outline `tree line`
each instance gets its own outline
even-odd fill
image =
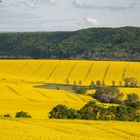
[[[92,80],[89,86],[83,86],[82,80],[79,80],[78,84],[74,79],[74,81],[72,87],[72,91],[73,89],[75,93],[86,93],[87,89],[88,90],[96,89],[100,87],[105,87],[104,90],[108,89],[108,87],[126,87],[135,88],[139,88],[139,85],[137,79],[136,79],[132,77],[128,78],[130,77],[128,77],[124,78],[121,82],[120,80],[119,85],[116,85],[116,84],[114,80],[112,81],[112,85],[108,86],[106,85],[105,81],[103,81],[97,80],[96,83],[93,81]],[[66,79],[66,85],[69,86],[70,84],[69,79]]]
[[[123,27],[121,28],[92,28],[71,32],[37,32],[31,33],[33,32],[17,33],[0,33],[0,55],[1,59],[6,59],[18,58],[23,56],[24,57],[36,59],[42,59],[40,58],[47,59],[78,59],[101,60],[119,60],[136,61],[140,61],[140,28],[138,27]]]
[[[117,106],[113,106],[113,105],[107,108],[97,104],[96,102],[91,101],[89,102],[84,106],[80,109],[78,110],[70,108],[66,107],[68,106],[62,105],[60,104],[53,108],[51,112],[49,114],[49,118],[52,119],[52,118],[59,119],[76,119],[93,120],[111,120],[128,121],[135,121],[140,122],[140,111],[139,113],[140,107],[140,102],[139,97],[135,94],[129,94],[124,102]]]

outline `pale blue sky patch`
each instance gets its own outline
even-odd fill
[[[74,30],[78,30],[83,28],[96,27],[112,27],[133,26],[140,26],[140,20],[139,16],[140,10],[140,0],[3,0],[0,4],[0,31],[55,31]]]

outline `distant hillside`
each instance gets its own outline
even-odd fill
[[[136,61],[140,61],[140,28],[138,27],[123,27],[121,28],[91,28],[77,31],[73,32],[44,32],[22,33],[0,33],[0,58],[30,58],[43,59],[41,58],[48,59],[84,59],[107,60],[121,60]]]

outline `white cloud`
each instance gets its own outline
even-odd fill
[[[100,22],[95,19],[91,17],[86,17],[85,20],[88,25],[93,26],[100,26],[102,24]]]

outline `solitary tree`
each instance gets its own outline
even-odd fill
[[[72,90],[75,90],[73,91],[77,90],[78,87],[75,80],[73,83]]]
[[[79,85],[82,85],[82,81],[80,79],[79,81]]]
[[[76,85],[77,84],[75,80],[74,79],[73,85]]]
[[[122,81],[119,82],[120,86],[122,86]]]
[[[95,87],[94,81],[91,81],[91,84],[89,85],[89,89],[94,89]]]
[[[102,84],[104,87],[105,85],[105,81],[103,79]]]
[[[114,88],[115,84],[115,81],[112,81],[112,85]]]
[[[97,87],[99,87],[103,84],[100,83],[102,82],[98,80],[96,83]]]
[[[66,79],[66,84],[69,85],[69,79]]]

